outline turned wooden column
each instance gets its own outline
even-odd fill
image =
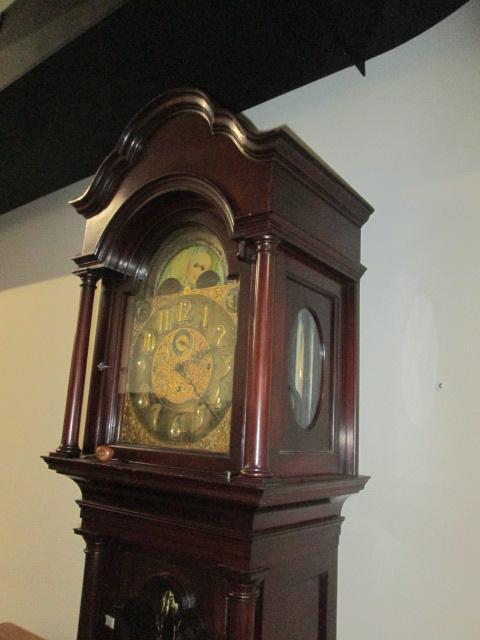
[[[84,455],[94,454],[99,441],[99,433],[102,425],[108,422],[104,415],[104,409],[106,394],[106,379],[112,368],[111,364],[107,364],[108,336],[115,322],[112,318],[112,304],[115,294],[115,287],[121,277],[118,273],[106,270],[102,276],[102,282],[96,328],[96,335],[92,361],[92,367],[90,377],[90,387],[86,415],[86,423],[89,427],[85,432],[82,450]]]
[[[347,474],[354,475],[358,474],[358,390],[359,368],[359,354],[358,333],[357,329],[359,325],[359,282],[351,282],[345,289],[344,305],[345,309],[344,315],[345,319],[344,328],[345,359],[346,363],[343,374],[343,382],[345,390],[345,415],[344,419],[345,427],[341,435],[344,440],[341,449],[343,453],[342,466]]]
[[[76,457],[80,455],[80,449],[78,444],[84,387],[94,298],[97,280],[100,276],[100,272],[86,269],[75,273],[81,278],[81,288],[80,305],[73,348],[64,421],[61,442],[56,451],[57,455],[68,457]]]
[[[260,590],[260,587],[263,574],[250,574],[246,573],[237,575],[230,583],[228,590],[228,603],[227,636],[228,640],[253,640],[256,636],[255,624],[256,620],[256,606]]]
[[[246,414],[246,437],[244,466],[242,470],[243,475],[255,477],[271,477],[272,473],[269,468],[268,439],[270,412],[270,387],[272,376],[272,354],[275,344],[273,337],[273,324],[276,252],[280,241],[271,235],[265,235],[256,240],[256,258],[255,281],[252,321],[253,332],[250,348],[250,365]]]
[[[101,576],[103,568],[105,552],[107,548],[106,539],[102,536],[85,533],[80,530],[76,533],[79,533],[84,537],[86,544],[85,553],[86,557],[85,562],[82,595],[77,640],[98,640],[99,636],[99,629],[104,625],[103,613],[100,609],[102,601],[100,594]]]

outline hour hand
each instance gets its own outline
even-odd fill
[[[201,395],[198,391],[195,384],[191,378],[188,374],[187,367],[190,361],[188,360],[186,361],[178,362],[175,366],[175,371],[184,379],[186,383],[190,385],[195,395],[200,399]]]

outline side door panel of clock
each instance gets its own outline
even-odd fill
[[[274,380],[273,394],[279,399],[274,408],[273,448],[277,453],[272,462],[276,474],[282,476],[344,473],[345,439],[349,427],[346,423],[348,395],[342,388],[345,379],[348,344],[345,333],[349,317],[347,300],[349,287],[355,285],[339,274],[314,263],[306,264],[298,253],[287,249],[280,264],[283,277],[279,278],[279,313],[283,308],[283,323],[286,342],[276,354],[278,371],[283,372]]]

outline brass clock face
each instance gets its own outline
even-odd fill
[[[238,281],[226,281],[225,259],[218,240],[210,233],[198,227],[190,227],[171,238],[160,251],[147,278],[144,294],[137,296],[128,365],[127,384],[120,436],[120,440],[127,444],[208,450],[218,452],[228,452],[230,434],[233,370],[236,337]]]

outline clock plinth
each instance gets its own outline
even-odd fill
[[[243,640],[261,638],[290,639],[295,632],[298,638],[335,639],[336,581],[337,551],[341,522],[341,507],[347,496],[362,489],[367,479],[360,476],[353,478],[321,478],[300,482],[246,483],[242,477],[225,478],[193,473],[181,478],[173,471],[162,471],[116,462],[100,464],[93,460],[54,459],[48,461],[58,472],[74,477],[82,491],[81,507],[82,525],[78,532],[86,539],[87,553],[84,591],[90,595],[82,610],[79,638],[136,638],[127,615],[132,601],[138,600],[144,587],[157,577],[174,580],[195,605],[195,619],[201,621],[206,633],[197,637]],[[91,635],[92,616],[96,620],[95,635]],[[151,616],[155,610],[144,604]]]
[[[288,640],[335,640],[337,548],[345,497],[362,489],[367,479],[357,473],[358,301],[360,230],[372,208],[283,129],[262,134],[218,107],[198,90],[173,91],[151,103],[131,122],[113,153],[104,161],[87,193],[72,204],[87,218],[84,253],[77,261],[84,282],[61,445],[45,459],[52,469],[75,480],[82,490],[80,529],[87,548],[78,640]],[[83,441],[78,443],[95,283],[102,282]]]

